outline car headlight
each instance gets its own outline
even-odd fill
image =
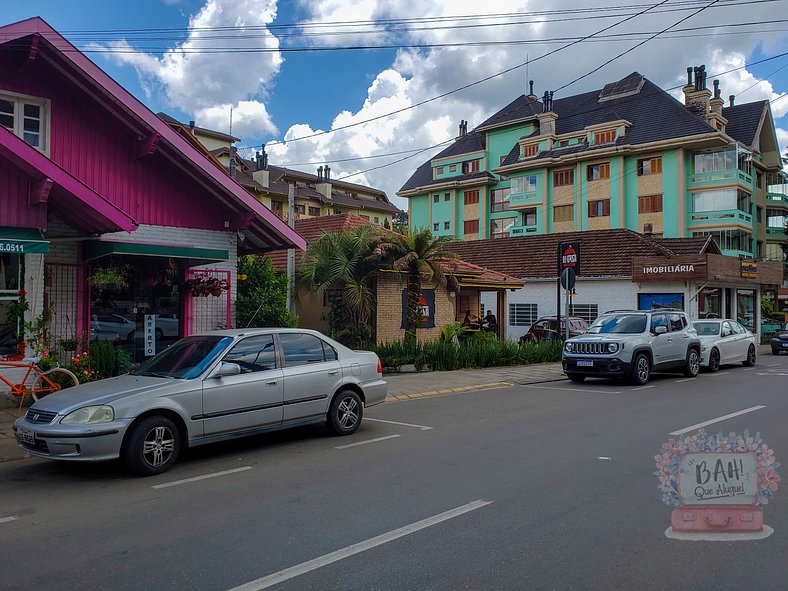
[[[565,346],[565,350],[568,352],[572,352],[574,343],[570,342],[566,342]]]
[[[110,406],[88,406],[76,410],[70,413],[59,422],[62,424],[97,424],[110,422],[114,420],[114,409]]]
[[[616,343],[610,343],[607,345],[607,349],[609,353],[615,353],[619,350],[619,345]]]

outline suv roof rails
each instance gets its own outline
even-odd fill
[[[679,308],[669,307],[662,307],[658,308],[651,308],[646,310],[624,309],[619,309],[609,310],[605,312],[605,314],[618,313],[650,313],[668,311],[672,311],[686,313],[683,309]]]
[[[609,310],[605,312],[605,314],[618,313],[635,313],[640,312],[642,313],[647,311],[640,310],[628,309],[616,309],[614,310]]]

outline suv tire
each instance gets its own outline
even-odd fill
[[[688,377],[696,377],[700,370],[700,356],[697,350],[693,348],[688,351],[685,366],[683,372],[684,375]]]
[[[635,355],[632,367],[630,379],[633,383],[639,385],[644,385],[648,382],[650,375],[650,361],[648,356],[644,353],[639,353]]]
[[[587,376],[568,374],[568,377],[571,382],[579,383],[584,381],[586,377]]]

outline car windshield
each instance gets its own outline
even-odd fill
[[[132,372],[133,375],[187,379],[198,377],[206,368],[232,342],[232,338],[212,335],[185,337],[139,367],[136,371]]]
[[[693,326],[696,330],[699,336],[716,336],[720,334],[720,322],[694,322]]]
[[[646,328],[647,319],[645,314],[629,314],[627,315],[620,315],[602,316],[596,319],[589,328],[587,332],[593,334],[604,333],[636,334],[644,332]]]

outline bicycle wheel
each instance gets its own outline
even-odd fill
[[[65,387],[75,386],[79,385],[77,377],[70,371],[64,368],[56,368],[43,372],[37,376],[32,385],[31,394],[34,400],[37,401],[41,398],[47,395],[60,390]]]

